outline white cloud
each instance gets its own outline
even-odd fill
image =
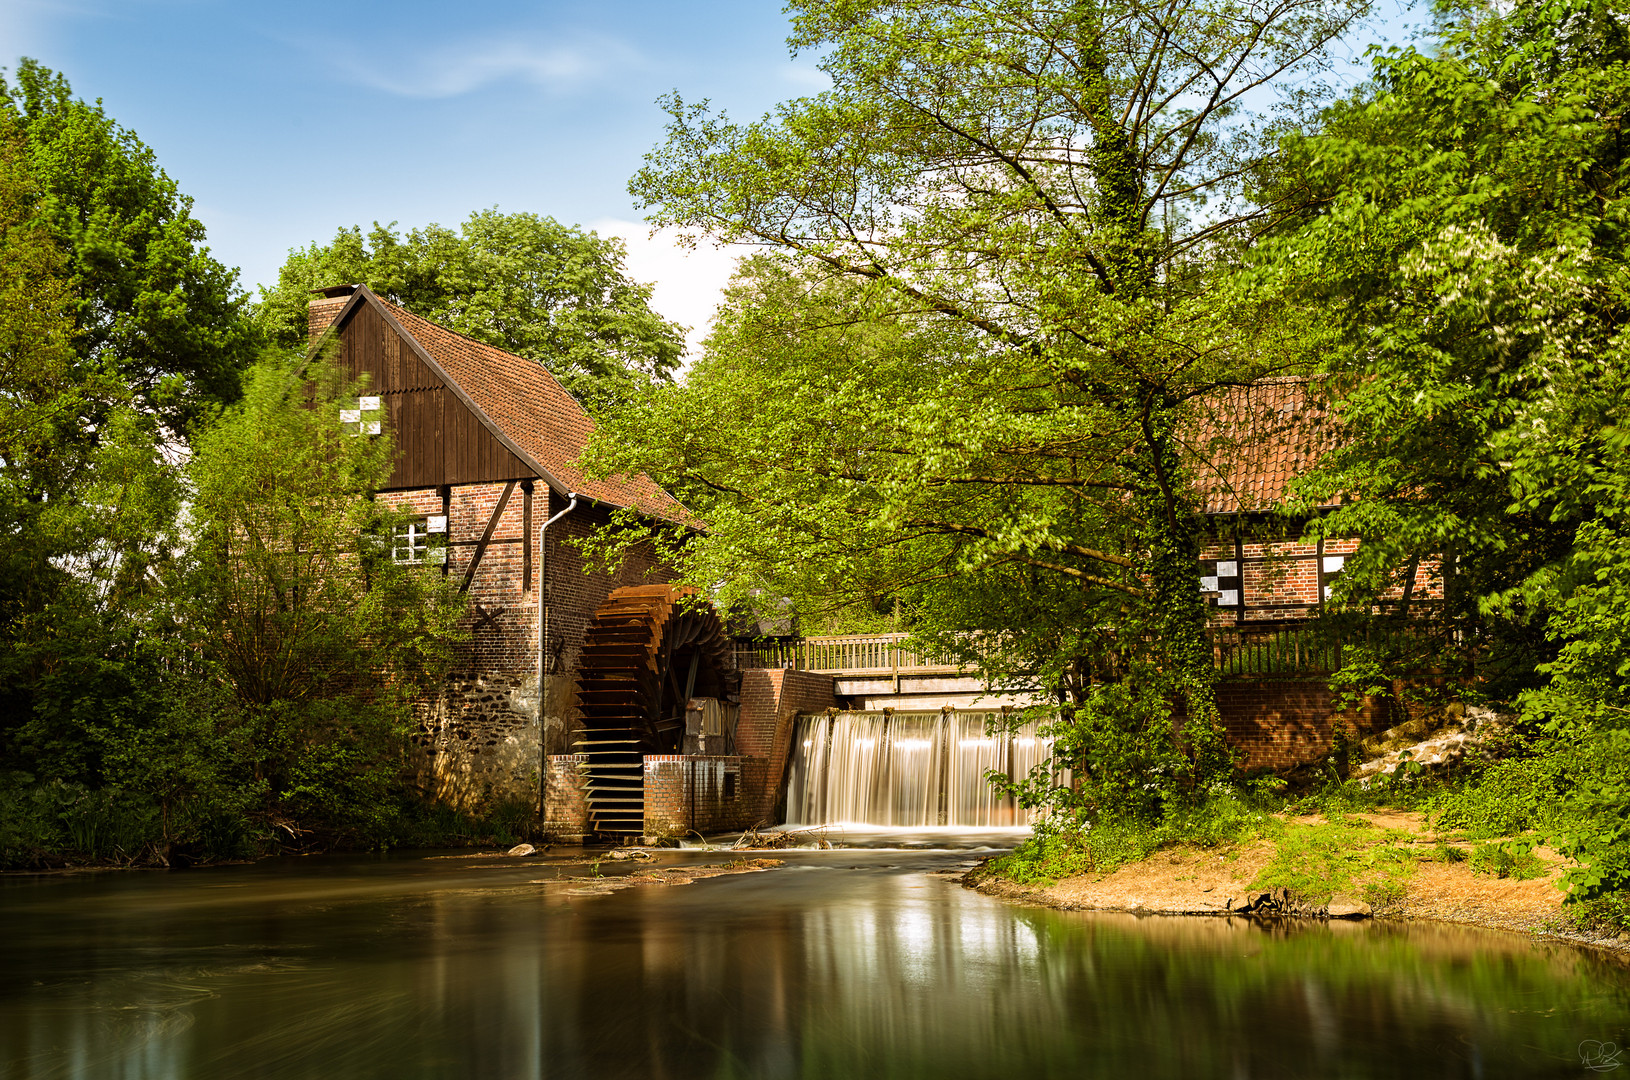
[[[651,307],[665,317],[687,328],[687,360],[698,357],[724,289],[746,249],[740,246],[719,248],[701,239],[691,251],[679,245],[675,229],[658,230],[655,234],[643,223],[608,218],[590,222],[590,228],[603,235],[617,236],[628,246],[627,269],[633,279],[654,284]]]
[[[822,91],[832,88],[832,82],[827,73],[813,64],[797,63],[790,63],[780,69],[781,79],[790,84],[801,88]]]
[[[331,54],[331,60],[349,80],[395,96],[426,99],[456,97],[497,83],[518,82],[555,90],[574,88],[613,71],[625,71],[644,62],[637,52],[623,42],[593,35],[565,42],[490,39],[457,43],[415,54],[402,50],[388,50],[389,63],[355,53]]]

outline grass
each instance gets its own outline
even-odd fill
[[[1412,850],[1401,844],[1413,838],[1402,830],[1386,830],[1337,814],[1322,824],[1287,822],[1277,838],[1277,849],[1271,862],[1258,874],[1251,887],[1258,890],[1286,889],[1295,899],[1317,907],[1326,906],[1335,895],[1356,895],[1380,910],[1401,900],[1417,862]]]

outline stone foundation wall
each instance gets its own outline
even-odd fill
[[[462,809],[478,811],[500,801],[536,801],[540,760],[538,737],[536,679],[528,672],[485,675],[467,673],[450,678],[441,698],[423,708],[419,729],[410,739],[419,751],[415,765],[417,786],[426,797]]]

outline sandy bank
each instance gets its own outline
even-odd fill
[[[1230,849],[1169,848],[1108,873],[1067,878],[1050,885],[1020,885],[991,875],[984,864],[965,875],[964,884],[988,895],[1057,909],[1112,911],[1146,915],[1201,915],[1238,917],[1255,892],[1253,884],[1276,855],[1276,840],[1261,839]],[[1601,934],[1579,927],[1567,917],[1557,880],[1567,863],[1543,846],[1534,852],[1546,866],[1546,875],[1523,881],[1474,872],[1467,861],[1447,862],[1426,859],[1424,852],[1434,842],[1418,813],[1353,815],[1379,828],[1410,835],[1397,843],[1423,852],[1402,879],[1402,894],[1374,906],[1375,918],[1438,921],[1509,931],[1614,950],[1630,956],[1630,934]]]

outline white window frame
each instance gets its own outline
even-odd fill
[[[419,565],[437,561],[434,553],[443,550],[439,547],[432,548],[430,542],[431,533],[426,516],[415,516],[394,526],[391,538],[391,555],[394,562],[406,565]]]

